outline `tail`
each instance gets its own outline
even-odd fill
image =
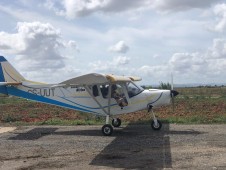
[[[0,93],[6,94],[6,95],[8,94],[7,90],[6,85],[10,85],[15,84],[13,85],[19,84],[23,81],[25,81],[25,78],[17,71],[16,70],[3,56],[0,56]]]

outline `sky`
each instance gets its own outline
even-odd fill
[[[38,0],[0,0],[0,55],[4,56],[26,79],[50,83],[58,83],[74,77],[89,73],[97,73],[121,75],[130,75],[142,77],[141,84],[146,85],[160,84],[159,82],[171,82],[171,72],[173,75],[175,84],[186,84],[190,83],[207,84],[211,83],[220,84],[226,83],[226,0],[207,0],[203,1],[191,0]]]

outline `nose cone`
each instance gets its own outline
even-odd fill
[[[178,95],[180,93],[174,90],[171,90],[171,97],[174,97]]]

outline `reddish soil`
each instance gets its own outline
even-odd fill
[[[90,114],[84,113],[55,106],[39,103],[22,100],[15,103],[8,103],[0,105],[0,120],[3,122],[13,122],[17,121],[28,122],[41,122],[45,121],[49,119],[56,118],[67,120],[85,120],[95,118],[95,116]],[[158,108],[158,109],[154,110],[157,115],[160,119],[164,119],[175,118],[175,117],[180,118],[196,116],[201,116],[206,118],[204,119],[210,120],[217,117],[222,117],[222,116],[226,118],[226,103],[224,98],[218,99],[194,99],[188,98],[190,99],[177,99],[175,102],[175,110],[176,111],[172,112],[172,106]],[[140,111],[133,113],[128,114],[120,115],[120,117],[123,121],[127,121],[131,122],[149,120],[151,115],[147,113],[146,109],[145,111]]]

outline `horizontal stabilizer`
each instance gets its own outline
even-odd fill
[[[16,86],[17,85],[22,85],[22,83],[18,82],[0,82],[0,86],[14,85]]]

